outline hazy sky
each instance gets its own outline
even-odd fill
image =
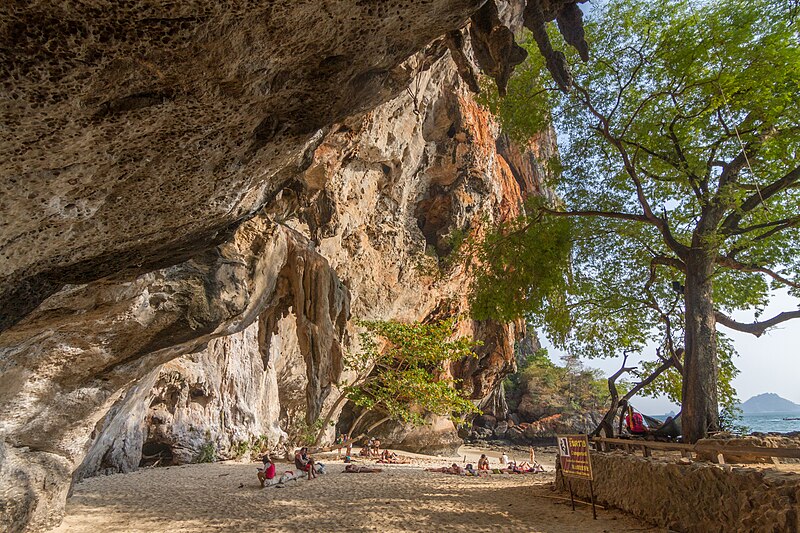
[[[718,329],[731,337],[739,355],[734,362],[741,372],[734,381],[739,398],[744,401],[755,395],[766,392],[773,392],[800,405],[800,318],[785,322],[769,331],[759,338],[743,333],[733,331],[719,325]],[[633,404],[647,414],[660,414],[673,410],[678,412],[679,408],[665,399],[636,398]],[[798,304],[797,300],[787,295],[784,290],[775,295],[773,301],[761,316],[762,319],[769,318],[782,311],[796,310]],[[613,359],[595,359],[583,362],[588,366],[601,369],[608,376],[620,368],[621,358]],[[552,347],[545,339],[541,339],[552,360],[558,362],[563,353]],[[733,315],[738,321],[753,322],[753,313],[738,313]],[[647,352],[654,353],[654,348]],[[634,361],[629,358],[629,364]]]

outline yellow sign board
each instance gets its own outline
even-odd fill
[[[589,445],[587,435],[568,435],[564,436],[557,436],[558,446],[558,453],[562,475],[593,481],[593,477],[589,452]]]

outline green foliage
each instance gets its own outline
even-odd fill
[[[564,338],[570,327],[564,296],[569,285],[571,236],[571,224],[568,219],[542,217],[537,209],[543,200],[536,198],[528,201],[528,212],[537,214],[517,218],[503,224],[494,231],[489,231],[483,241],[471,249],[469,253],[474,257],[474,277],[471,306],[473,316],[477,319],[493,318],[506,321],[528,314],[544,318],[550,336]]]
[[[266,435],[257,435],[259,436],[254,436],[249,440],[237,441],[232,447],[234,457],[239,458],[244,456],[249,453],[259,456],[270,451],[270,446],[269,437]]]
[[[474,357],[472,349],[479,344],[466,337],[454,336],[455,319],[428,324],[391,321],[360,321],[359,325],[364,329],[360,335],[361,351],[345,355],[345,367],[354,371],[358,377],[350,384],[342,384],[347,398],[360,408],[379,411],[391,419],[412,424],[422,424],[425,412],[449,416],[456,421],[463,419],[464,415],[478,412],[477,408],[456,389],[457,382],[449,377],[443,369],[445,364],[466,357]]]
[[[550,110],[547,95],[548,84],[552,84],[551,78],[545,69],[544,59],[533,40],[527,34],[527,40],[521,44],[528,52],[528,60],[516,68],[511,82],[507,88],[507,94],[504,98],[499,95],[495,84],[487,77],[481,78],[481,92],[477,99],[478,103],[487,108],[501,123],[504,131],[513,140],[523,146],[534,136],[550,127]],[[543,105],[532,105],[532,102],[539,102]]]
[[[195,463],[211,463],[217,461],[217,450],[216,445],[211,438],[211,434],[208,430],[206,433],[206,441],[199,449],[195,457]]]
[[[285,430],[287,434],[289,442],[296,446],[311,446],[315,444],[317,435],[324,425],[324,420],[320,418],[310,424],[307,420],[305,412],[302,410],[289,413],[286,414],[287,422]]]
[[[323,420],[319,419],[309,425],[305,420],[301,421],[297,430],[297,435],[296,442],[301,445],[308,446],[315,444],[315,439],[318,432],[323,426]]]
[[[726,406],[721,407],[719,422],[720,430],[737,435],[746,435],[752,430],[747,426],[740,423],[742,415],[742,410],[736,406]]]
[[[547,416],[551,414],[567,412],[576,413],[602,410],[609,400],[607,382],[597,370],[586,368],[575,359],[571,359],[563,366],[557,365],[550,360],[545,349],[540,349],[520,362],[517,373],[508,377],[504,383],[508,403],[512,409],[516,409],[522,397],[527,396],[530,401],[538,402],[539,416]]]
[[[585,26],[591,50],[589,62],[580,62],[574,51],[566,50],[576,83],[568,95],[554,90],[537,54],[530,54],[533,62],[510,81],[508,103],[486,97],[506,130],[530,136],[549,107],[559,136],[562,170],[551,182],[563,204],[529,206],[524,217],[490,233],[481,247],[479,274],[473,287],[476,316],[504,318],[525,315],[559,347],[581,357],[613,356],[624,350],[640,351],[653,342],[667,355],[683,344],[684,302],[672,289],[673,280],[685,284],[685,259],[700,250],[713,260],[713,302],[719,311],[762,310],[768,302],[771,288],[784,285],[797,297],[800,266],[800,196],[798,159],[800,145],[800,23],[789,4],[765,0],[712,2],[615,0],[594,7]],[[723,409],[735,403],[733,348],[720,338],[718,386]],[[680,399],[680,374],[670,369],[648,391]],[[654,369],[661,360],[644,365]]]

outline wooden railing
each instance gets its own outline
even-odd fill
[[[698,444],[688,444],[641,440],[601,437],[594,437],[589,439],[596,444],[596,448],[600,451],[607,451],[613,446],[622,447],[626,452],[631,453],[641,449],[645,457],[651,456],[651,450],[670,451],[679,451],[683,457],[691,457],[692,453],[710,456],[715,463],[725,464],[724,455],[741,456],[746,455],[771,458],[775,463],[777,458],[800,458],[800,448],[778,448],[755,446],[736,446],[706,442]]]

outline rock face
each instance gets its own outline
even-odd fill
[[[517,213],[521,199],[528,194],[543,194],[542,182],[545,176],[541,162],[555,152],[551,136],[544,135],[525,152],[517,149],[507,141],[489,115],[476,106],[445,56],[419,74],[419,94],[400,96],[366,115],[349,120],[324,137],[306,158],[306,167],[297,169],[296,184],[282,191],[267,212],[317,243],[316,249],[324,255],[348,288],[354,313],[361,318],[417,320],[448,317],[468,311],[463,291],[466,275],[460,267],[437,274],[439,254],[448,254],[450,232],[469,229],[483,215],[501,218]],[[201,420],[205,412],[219,412],[218,401],[204,411],[194,402],[170,403],[155,400],[164,393],[155,391],[149,401],[170,412],[142,417],[139,440],[162,444],[164,453],[174,462],[189,462],[210,441],[220,457],[234,457],[245,451],[242,443],[256,441],[273,450],[282,444],[280,433],[262,434],[255,425],[227,429],[238,437],[219,437],[216,422],[210,426]],[[306,388],[315,382],[324,357],[309,366],[297,354],[301,352],[295,325],[277,328],[285,332],[270,337],[274,319],[262,313],[257,339],[252,346],[245,345],[228,364],[250,367],[248,351],[272,352],[294,362],[275,367],[281,430],[293,436],[318,417],[330,387]],[[513,342],[518,334],[515,325],[466,321],[461,324],[462,331],[483,340],[476,357],[454,364],[451,373],[463,381],[464,391],[485,408],[497,394],[499,379],[514,368]],[[405,449],[449,451],[461,444],[450,421],[436,417],[425,430],[388,425],[379,435],[383,441]],[[161,380],[184,383],[181,398],[188,398],[190,388],[205,390],[207,381],[217,384],[206,397],[237,395],[239,389],[217,374],[219,365],[175,363],[165,364]],[[141,450],[129,457],[119,451],[109,454],[121,460],[116,469],[124,472],[141,459]],[[347,343],[341,332],[325,336],[328,351]],[[260,402],[258,395],[237,400],[249,404]],[[261,366],[255,366],[254,380],[261,380]],[[215,375],[200,379],[195,375],[201,370]],[[200,354],[210,362],[219,356]],[[108,445],[95,443],[98,453]],[[205,353],[221,342],[212,341]]]
[[[651,523],[674,530],[691,533],[741,531],[800,531],[800,482],[797,477],[772,471],[747,468],[722,467],[707,463],[679,464],[656,459],[638,457],[620,452],[606,453],[592,452],[591,460],[594,477],[594,492],[598,503],[608,504],[631,513]],[[590,498],[588,482],[571,483],[574,491],[582,498]]]
[[[304,3],[287,1],[269,2],[124,3],[99,8],[80,2],[9,2],[0,7],[3,113],[9,136],[0,146],[0,421],[0,525],[4,530],[41,529],[58,522],[72,475],[133,468],[143,452],[170,451],[174,460],[185,460],[210,440],[222,457],[256,438],[279,441],[291,420],[312,421],[322,412],[341,373],[341,349],[349,340],[347,317],[417,319],[462,311],[465,275],[457,269],[442,277],[425,274],[447,251],[451,231],[471,228],[484,212],[497,219],[514,213],[523,194],[537,192],[537,178],[506,156],[497,126],[468,96],[447,53],[469,54],[447,45],[441,37],[462,27],[484,2],[471,0]],[[506,366],[514,326],[464,323],[493,341],[475,365],[454,369],[479,401]],[[522,14],[518,2],[498,2],[500,19]],[[533,147],[546,155],[554,140],[546,137]],[[551,2],[554,14],[571,2]]]

